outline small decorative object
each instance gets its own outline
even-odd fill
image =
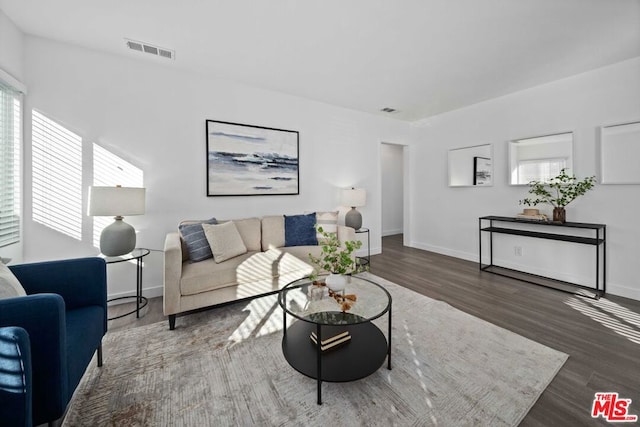
[[[530,186],[529,193],[535,195],[535,198],[527,198],[520,200],[520,204],[524,204],[528,206],[534,206],[541,203],[549,204],[553,206],[553,221],[564,223],[566,220],[566,214],[565,207],[579,196],[583,195],[593,187],[596,181],[595,176],[587,177],[580,181],[574,175],[570,176],[566,174],[566,170],[562,169],[559,175],[551,179],[547,182],[537,181],[530,182]]]
[[[548,219],[546,215],[542,213],[537,209],[523,209],[523,212],[516,215],[517,220],[518,219],[538,221],[548,221]]]
[[[335,299],[337,303],[341,305],[341,311],[344,313],[352,308],[353,304],[357,301],[357,296],[354,294],[341,294],[337,291],[330,290],[329,291],[329,296]]]
[[[322,251],[320,256],[316,257],[309,252],[309,258],[312,263],[316,265],[316,270],[311,276],[314,280],[320,271],[325,271],[331,273],[329,277],[333,275],[349,275],[359,272],[360,268],[355,261],[355,257],[352,256],[355,250],[361,248],[363,242],[357,241],[345,241],[343,245],[339,240],[336,233],[326,233],[321,226],[317,226],[317,230],[323,237]],[[326,282],[328,287],[337,291],[342,291],[346,285],[346,277],[344,283],[341,281],[327,278]],[[333,283],[337,288],[332,288]]]
[[[113,187],[99,187],[95,186],[89,188],[89,199],[88,216],[114,216],[115,222],[103,229],[100,238],[100,251],[107,256],[117,256],[124,255],[132,251],[136,245],[136,233],[133,227],[123,221],[123,216],[140,215],[145,214],[145,188],[123,187],[119,186]]]
[[[207,196],[277,195],[299,195],[299,157],[298,153],[299,133],[295,131],[217,121],[206,120],[207,146]]]
[[[323,299],[325,295],[325,290],[328,291],[327,295],[335,300],[341,307],[341,311],[344,313],[350,309],[357,300],[357,296],[354,294],[348,294],[340,293],[344,288],[340,291],[336,291],[332,289],[324,282],[314,280],[309,290],[309,296],[312,301],[317,301]]]
[[[362,189],[351,188],[343,190],[342,195],[342,203],[345,205],[353,208],[345,214],[345,225],[358,231],[362,226],[362,218],[361,213],[356,210],[356,207],[366,206],[366,190]]]
[[[344,290],[348,282],[348,276],[340,274],[330,273],[325,280],[327,285],[332,291],[339,292]]]
[[[312,285],[313,286],[309,286],[309,297],[310,301],[319,301],[323,299],[327,293],[326,291],[328,290],[325,283],[314,281]]]

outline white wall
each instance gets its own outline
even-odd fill
[[[24,41],[24,35],[6,15],[0,9],[0,68],[18,80],[23,82],[23,63]]]
[[[24,37],[22,33],[8,17],[0,9],[0,71],[0,78],[3,72],[9,75],[7,83],[14,84],[16,80],[24,84],[23,65]],[[13,264],[21,262],[23,257],[23,241],[22,238],[20,242],[0,248],[0,256],[12,259]]]
[[[509,140],[564,131],[574,131],[574,171],[579,178],[597,174],[597,143],[598,127],[607,124],[640,120],[640,57],[611,66],[478,104],[423,121],[420,140],[412,146],[411,166],[412,194],[412,218],[411,245],[417,247],[477,261],[478,245],[478,217],[486,215],[513,215],[521,211],[518,201],[527,195],[527,186],[508,186],[507,144]],[[640,209],[640,185],[597,185],[593,190],[567,207],[567,220],[607,224],[607,243],[608,292],[640,300],[640,230],[637,213]],[[595,252],[593,248],[535,240],[506,238],[502,243],[503,251],[495,254],[501,264],[588,284],[593,282]],[[446,181],[447,149],[480,143],[494,143],[494,187],[448,188]],[[523,257],[514,257],[514,244],[523,247]],[[542,210],[550,213],[549,207],[542,206]]]
[[[164,235],[183,218],[229,218],[278,213],[294,213],[338,206],[338,187],[357,186],[368,190],[367,206],[360,209],[371,231],[373,253],[381,247],[380,140],[409,144],[410,195],[405,220],[408,216],[410,245],[477,261],[477,217],[491,214],[512,215],[522,210],[517,201],[526,196],[526,187],[507,186],[507,140],[570,130],[575,132],[575,170],[579,178],[596,173],[597,126],[640,119],[640,58],[437,116],[422,122],[423,128],[410,127],[404,123],[159,66],[152,61],[136,61],[28,36],[22,45],[22,36],[14,31],[11,51],[0,49],[0,65],[14,71],[29,89],[25,112],[25,262],[97,254],[91,243],[91,218],[85,216],[82,242],[74,241],[31,221],[30,112],[33,107],[84,137],[85,147],[83,178],[84,189],[91,183],[90,143],[96,142],[144,170],[148,214],[127,219],[139,230],[139,246],[162,250]],[[301,195],[241,198],[205,198],[205,119],[212,119],[300,130]],[[640,231],[636,221],[640,186],[597,185],[596,189],[568,207],[569,220],[606,223],[608,227],[609,292],[640,299],[638,267]],[[447,183],[447,149],[493,142],[494,146],[494,187],[448,188]],[[506,251],[499,255],[505,263],[517,266],[528,263],[534,271],[548,270],[548,246],[523,243],[523,258],[512,257],[512,242],[505,243]],[[564,262],[558,268],[570,267],[563,274],[590,281],[591,252],[574,254],[573,246],[564,257],[553,257]],[[160,294],[162,255],[157,252],[147,258],[144,287],[147,295]],[[131,292],[135,275],[130,271],[113,271],[110,266],[109,294],[114,295]]]
[[[386,143],[382,143],[380,148],[381,156],[381,169],[382,229],[382,236],[398,234],[403,233],[403,193],[404,189],[403,182],[403,146]]]
[[[372,247],[381,247],[380,190],[378,183],[379,141],[390,140],[408,143],[415,131],[404,123],[286,95],[252,88],[158,65],[157,61],[133,60],[34,37],[27,37],[25,61],[26,79],[30,89],[25,120],[30,124],[31,110],[35,109],[57,121],[83,137],[85,148],[83,177],[85,192],[92,179],[90,144],[96,142],[144,171],[144,184],[147,189],[147,213],[143,216],[126,218],[138,231],[138,246],[162,250],[166,232],[176,230],[179,220],[205,218],[238,218],[276,214],[291,214],[336,208],[339,204],[339,188],[354,186],[365,188],[368,193],[367,206],[360,209],[371,230]],[[212,119],[300,131],[300,196],[231,197],[206,197],[206,152],[205,119]],[[84,217],[84,236],[81,243],[31,221],[30,129],[26,129],[25,259],[29,261],[97,254],[91,243],[91,217]],[[159,251],[147,258],[144,280],[145,295],[160,295],[162,258]],[[112,273],[117,266],[110,266],[109,293],[113,296],[133,290],[134,270],[117,275]]]

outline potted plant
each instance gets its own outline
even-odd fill
[[[575,175],[569,176],[563,167],[558,176],[551,179],[547,182],[537,181],[533,181],[529,183],[530,188],[528,192],[536,197],[521,199],[519,204],[524,204],[528,206],[534,206],[541,203],[549,204],[553,206],[553,221],[564,223],[566,219],[566,214],[565,207],[579,196],[583,195],[593,187],[596,181],[595,176],[587,177],[580,181],[578,181]]]
[[[318,258],[309,252],[309,258],[316,267],[315,273],[311,275],[313,280],[322,270],[330,273],[326,280],[327,286],[334,291],[342,291],[346,285],[348,279],[346,276],[360,271],[359,267],[356,262],[353,253],[362,246],[362,242],[358,241],[344,241],[343,245],[338,238],[336,233],[331,233],[325,232],[321,226],[317,226],[317,230],[323,236],[322,251]]]

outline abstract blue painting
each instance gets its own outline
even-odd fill
[[[293,131],[210,120],[206,120],[207,148],[207,196],[285,195],[299,195],[299,132]]]

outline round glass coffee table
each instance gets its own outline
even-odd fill
[[[278,301],[283,310],[284,332],[282,343],[283,354],[288,363],[295,369],[306,376],[317,379],[317,403],[322,404],[321,387],[322,381],[337,382],[353,381],[370,375],[381,367],[387,357],[387,368],[391,369],[392,298],[388,291],[377,283],[361,277],[353,276],[342,293],[351,307],[343,312],[343,307],[334,297],[329,295],[328,288],[314,285],[309,278],[300,279],[287,285],[279,292]],[[387,337],[372,321],[384,315],[388,317],[388,328]],[[292,315],[296,319],[287,329],[287,315]],[[355,301],[349,299],[352,295],[356,297]],[[324,281],[322,276],[317,280]]]

